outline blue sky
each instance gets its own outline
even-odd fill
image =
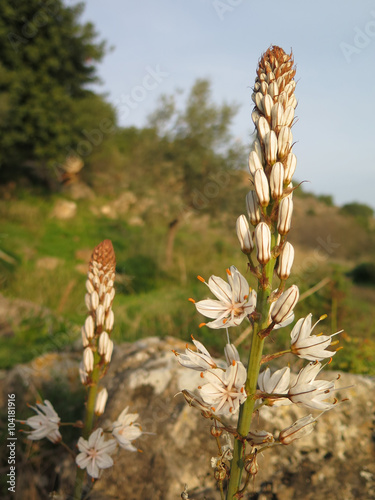
[[[264,3],[245,0],[166,0],[154,1],[87,0],[82,20],[89,20],[94,23],[101,37],[107,40],[114,48],[99,66],[98,71],[103,83],[97,90],[108,94],[108,99],[118,106],[121,126],[145,126],[147,116],[155,107],[159,95],[180,88],[187,92],[197,78],[209,78],[212,83],[213,97],[218,104],[224,101],[239,103],[240,109],[233,123],[232,133],[246,144],[250,144],[253,127],[251,120],[251,91],[258,59],[270,44],[281,45],[286,51],[292,48],[297,66],[297,123],[293,126],[294,151],[297,156],[296,179],[310,181],[304,188],[319,194],[332,194],[336,203],[341,204],[353,201],[366,203],[375,208],[374,188],[375,184],[375,100],[374,96],[375,68],[375,1],[319,0],[312,2],[270,0]],[[127,105],[126,96],[136,97]],[[160,75],[153,79],[146,75],[156,73]]]

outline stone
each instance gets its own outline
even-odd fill
[[[144,435],[134,443],[143,453],[132,453],[121,450],[116,454],[114,467],[105,471],[90,495],[91,500],[108,500],[122,498],[129,500],[177,500],[187,483],[190,500],[220,500],[209,460],[218,453],[214,438],[210,436],[211,420],[204,419],[198,410],[188,406],[180,392],[182,388],[195,387],[200,381],[199,373],[181,367],[171,350],[184,351],[185,342],[175,338],[148,338],[129,344],[116,345],[108,374],[100,383],[107,388],[109,395],[106,411],[97,424],[107,428],[127,405],[131,412],[138,413]],[[292,500],[299,497],[308,500],[369,500],[375,497],[375,459],[374,436],[375,402],[375,379],[370,377],[341,373],[338,386],[347,388],[336,392],[337,399],[350,398],[347,402],[340,403],[332,410],[320,416],[313,434],[288,446],[277,446],[258,455],[260,470],[248,490],[248,499]],[[79,390],[78,365],[83,351],[79,347],[77,352],[46,354],[30,363],[13,368],[3,377],[0,403],[4,408],[8,392],[16,392],[17,410],[22,416],[31,415],[25,403],[35,404],[35,393],[43,394],[47,382],[52,383],[56,376],[73,390]],[[62,486],[56,495],[70,495],[76,467],[61,447],[56,447],[54,455],[48,455],[48,467],[43,462],[43,453],[28,462],[26,447],[18,446],[18,460],[23,464],[17,487],[24,500],[32,500],[31,492],[43,485],[46,492],[57,483]],[[254,429],[263,429],[275,434],[311,411],[293,405],[282,407],[265,408],[254,419]],[[323,378],[336,379],[337,373],[326,370]],[[43,450],[46,443],[38,442],[33,444],[34,449]],[[67,399],[63,407],[73,404]],[[60,396],[52,393],[58,403]]]
[[[77,210],[77,205],[75,202],[62,199],[58,199],[60,200],[57,200],[53,209],[51,216],[61,220],[67,220],[72,218],[75,217]]]

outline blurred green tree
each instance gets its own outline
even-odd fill
[[[91,23],[80,24],[79,19],[84,7],[83,3],[65,7],[62,0],[17,0],[13,2],[0,2],[0,35],[2,42],[0,46],[0,161],[2,178],[17,178],[24,168],[29,174],[50,182],[59,175],[58,167],[71,155],[76,155],[85,160],[95,147],[99,146],[108,133],[115,128],[115,112],[102,96],[97,95],[86,86],[98,81],[94,63],[101,60],[107,48],[104,41],[96,41],[97,34]]]
[[[233,141],[230,131],[232,121],[238,110],[236,103],[216,105],[212,100],[210,81],[203,79],[198,79],[193,86],[182,109],[178,108],[179,93],[170,96],[164,95],[160,98],[159,106],[149,118],[149,126],[155,129],[160,139],[159,150],[170,163],[175,179],[175,187],[172,191],[179,192],[184,204],[177,213],[170,215],[174,218],[170,221],[166,250],[166,267],[171,266],[173,255],[173,248],[176,232],[185,215],[191,211],[208,212],[214,212],[217,207],[221,208],[220,199],[224,199],[232,172],[243,168],[245,156],[243,145],[239,142]]]

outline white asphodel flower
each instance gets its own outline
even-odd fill
[[[320,410],[327,410],[332,408],[336,404],[327,401],[329,395],[335,388],[334,381],[314,380],[322,368],[321,362],[311,362],[300,371],[294,385],[289,389],[288,396],[293,403],[304,406],[308,408]]]
[[[289,389],[290,381],[290,368],[288,367],[283,368],[276,371],[271,375],[271,370],[267,367],[264,371],[259,374],[258,380],[258,384],[260,391],[269,394],[275,393],[276,394],[286,394],[285,398],[281,397],[274,397],[270,396],[266,398],[269,405],[272,406],[279,406],[291,404],[291,402],[288,398],[287,393]]]
[[[178,358],[179,363],[184,367],[200,371],[205,370],[212,368],[216,368],[216,364],[207,350],[202,343],[196,340],[192,336],[192,340],[198,351],[192,351],[190,348],[186,347],[185,354],[181,354],[173,351]]]
[[[115,440],[111,438],[105,441],[102,428],[99,428],[90,435],[88,440],[86,440],[82,437],[79,438],[77,446],[80,452],[76,458],[76,463],[80,469],[87,469],[87,473],[93,478],[98,479],[101,474],[101,470],[113,466],[113,460],[110,455],[115,451],[117,444]]]
[[[342,332],[337,332],[334,334],[329,336],[320,334],[321,335],[311,335],[312,331],[319,322],[320,320],[326,318],[323,315],[312,327],[312,314],[310,314],[305,318],[299,319],[291,332],[291,351],[299,357],[311,361],[319,361],[331,357],[337,353],[325,349],[330,346],[332,341],[332,336]]]
[[[222,278],[215,276],[211,276],[208,281],[207,285],[218,300],[208,299],[202,300],[194,304],[198,311],[205,316],[215,320],[205,324],[210,328],[216,329],[234,326],[238,326],[243,320],[246,317],[254,311],[256,306],[256,292],[250,289],[246,280],[239,272],[235,266],[231,266],[227,271],[228,284]],[[204,278],[198,277],[201,281],[205,283]]]
[[[141,436],[142,432],[140,424],[135,422],[138,418],[138,414],[134,414],[128,413],[128,407],[126,407],[121,413],[117,419],[113,424],[112,434],[120,446],[128,451],[136,452],[137,448],[132,445],[131,442]]]
[[[30,407],[38,414],[28,418],[26,421],[20,421],[35,430],[29,432],[27,438],[31,440],[37,440],[45,438],[49,439],[51,442],[56,443],[60,441],[62,437],[59,431],[59,426],[60,418],[49,401],[45,399],[44,404],[38,402],[35,407]]]
[[[245,401],[247,397],[244,385],[246,381],[246,370],[244,366],[241,362],[237,362],[233,360],[231,365],[224,371],[218,369],[206,371],[202,376],[207,383],[199,388],[202,399],[206,404],[210,405],[211,409],[214,413],[229,416],[237,412],[241,403]]]

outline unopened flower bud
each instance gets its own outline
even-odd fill
[[[282,235],[286,235],[290,230],[291,226],[291,222],[293,210],[293,200],[289,197],[285,197],[287,198],[282,199],[280,203],[279,208],[277,228],[278,232]]]
[[[95,407],[94,411],[97,416],[99,416],[103,414],[105,410],[106,403],[108,398],[108,393],[106,388],[104,388],[98,392],[95,403]]]
[[[278,199],[282,197],[284,186],[284,168],[282,162],[276,162],[273,166],[271,171],[270,180],[270,184],[271,194],[273,199]]]
[[[100,334],[98,346],[98,351],[100,355],[104,355],[107,351],[110,340],[108,333],[105,331],[104,331]]]
[[[278,102],[272,106],[271,117],[272,128],[275,130],[279,130],[284,123],[283,124],[284,118],[284,109],[282,105]]]
[[[84,327],[87,339],[91,340],[94,336],[94,331],[95,327],[93,319],[91,315],[86,318]]]
[[[293,94],[289,100],[288,99],[287,106],[292,106],[294,110],[295,109],[298,103],[296,98],[294,94]]]
[[[299,297],[299,290],[296,285],[292,285],[291,287],[281,294],[281,295],[274,305],[271,312],[271,318],[274,323],[279,324],[286,320],[292,313],[296,304],[297,304]]]
[[[88,310],[91,311],[91,302],[90,293],[86,293],[85,296],[85,304]]]
[[[112,331],[114,323],[114,314],[112,308],[107,314],[105,321],[105,329],[108,331]]]
[[[265,443],[273,442],[274,438],[273,434],[263,430],[253,430],[248,433],[246,437],[246,441],[252,446],[256,446]]]
[[[289,127],[292,125],[294,118],[294,109],[292,106],[288,106],[285,110],[283,118],[283,125]]]
[[[94,291],[94,287],[92,282],[89,278],[86,282],[86,288],[88,293],[92,293]]]
[[[104,299],[103,306],[105,311],[108,311],[111,306],[111,303],[112,301],[110,293],[106,293],[104,297]]]
[[[249,155],[248,161],[248,165],[250,173],[254,176],[256,170],[260,169],[262,170],[263,169],[262,164],[256,151],[251,151]]]
[[[289,153],[286,158],[285,161],[285,171],[284,175],[285,177],[284,181],[289,184],[291,181],[293,176],[296,169],[297,160],[295,155],[293,153]]]
[[[277,81],[273,81],[269,84],[268,89],[268,94],[273,98],[278,96],[279,94],[279,90],[278,86]]]
[[[252,237],[247,219],[245,215],[240,215],[236,222],[236,229],[237,235],[240,245],[242,252],[247,255],[251,253],[253,248],[253,242]]]
[[[263,106],[262,102],[263,100],[263,96],[261,92],[257,92],[255,95],[255,103],[260,112],[264,113],[263,112]]]
[[[253,149],[256,153],[262,165],[263,165],[264,161],[264,158],[262,148],[259,140],[257,139],[255,139],[253,145]]]
[[[277,160],[278,146],[278,140],[276,134],[272,129],[266,136],[264,141],[265,145],[265,154],[266,160],[269,165],[273,165],[276,161]]]
[[[290,127],[283,126],[280,130],[278,138],[278,143],[277,145],[279,158],[283,158],[290,150],[292,145],[293,140],[292,133]]]
[[[96,325],[99,326],[103,325],[105,316],[105,313],[104,306],[101,304],[100,303],[96,311]]]
[[[82,326],[81,331],[82,341],[83,347],[87,347],[89,345],[89,341],[88,340],[85,332],[85,328],[83,327]]]
[[[108,346],[106,351],[104,355],[105,364],[110,362],[112,357],[113,349],[114,346],[113,341],[109,340]]]
[[[247,194],[246,199],[246,205],[249,218],[252,225],[255,226],[260,222],[260,211],[257,196],[255,192],[251,191]]]
[[[294,259],[294,249],[292,245],[288,242],[286,242],[279,257],[278,265],[276,271],[278,276],[281,280],[285,280],[289,277],[293,263]]]
[[[269,187],[268,181],[265,173],[263,169],[255,171],[254,178],[254,183],[255,189],[258,199],[260,205],[264,207],[268,206],[270,200]]]
[[[106,291],[106,287],[104,283],[101,283],[99,287],[98,295],[101,300],[103,296]]]
[[[88,378],[88,374],[85,369],[83,361],[81,361],[79,365],[79,374],[81,382],[84,385],[86,385]]]
[[[91,351],[90,347],[86,347],[83,353],[83,363],[85,370],[87,373],[91,373],[93,371],[94,363],[94,356],[92,350]]]
[[[271,258],[271,235],[270,230],[267,224],[262,222],[256,226],[255,231],[255,238],[257,249],[257,258],[259,263],[263,265],[267,264]]]
[[[270,132],[270,128],[268,123],[266,119],[262,115],[257,122],[257,127],[258,135],[260,138],[262,142],[264,142],[265,136]]]
[[[263,101],[264,115],[268,118],[272,117],[271,116],[272,108],[274,104],[271,96],[267,94],[266,96],[265,94]]]
[[[95,291],[93,292],[92,292],[90,296],[91,310],[95,311],[97,308],[99,304],[99,296],[97,292]]]
[[[313,431],[315,424],[316,420],[311,414],[297,420],[294,424],[287,428],[281,431],[279,437],[279,441],[284,445],[288,445],[297,439],[299,439],[308,435]]]

